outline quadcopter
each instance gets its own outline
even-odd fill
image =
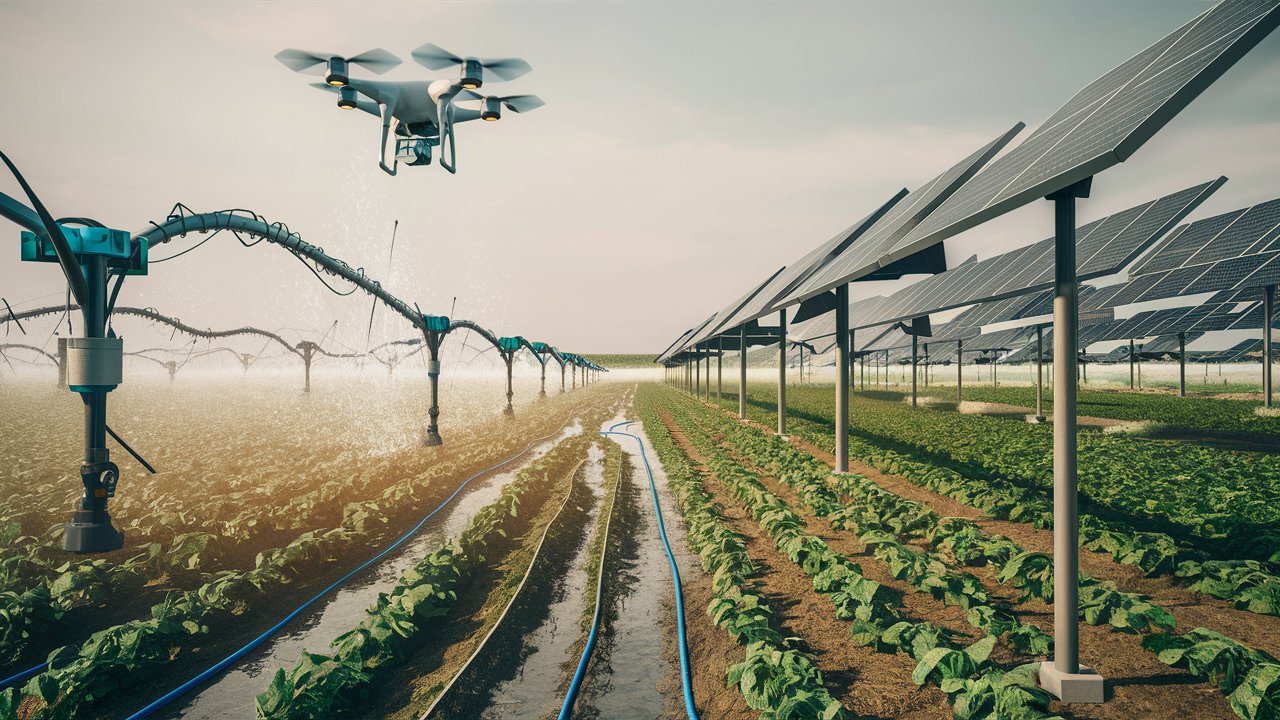
[[[382,129],[379,147],[379,167],[394,177],[401,161],[410,166],[430,165],[433,147],[440,146],[440,165],[451,173],[456,173],[456,149],[454,129],[457,124],[478,119],[490,122],[500,120],[503,107],[519,114],[540,107],[545,103],[535,95],[485,96],[475,92],[487,80],[506,81],[518,78],[531,70],[529,63],[519,59],[485,59],[458,56],[428,42],[412,52],[413,60],[432,71],[458,65],[460,72],[457,77],[432,80],[390,82],[351,78],[351,66],[359,66],[381,75],[402,62],[398,57],[381,48],[350,57],[287,49],[274,56],[293,71],[313,73],[323,70],[323,82],[311,85],[338,95],[337,106],[342,109],[356,109],[382,119]],[[396,139],[391,167],[386,164],[390,136]]]

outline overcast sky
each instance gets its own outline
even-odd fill
[[[1206,2],[1070,3],[468,3],[0,3],[0,64],[7,80],[0,108],[0,143],[56,215],[91,216],[113,227],[136,231],[180,202],[198,211],[243,207],[282,222],[429,313],[455,312],[504,334],[519,334],[577,352],[657,352],[681,332],[906,187],[914,188],[1020,120],[1035,128],[1078,89],[1206,8]],[[431,165],[387,177],[376,166],[378,122],[364,113],[346,113],[271,56],[286,47],[350,55],[381,46],[407,61],[383,77],[398,80],[444,77],[412,63],[410,51],[427,41],[464,55],[523,57],[535,71],[513,82],[485,84],[488,92],[539,94],[548,105],[532,113],[459,127],[459,174]],[[1280,35],[1258,47],[1125,164],[1101,175],[1080,210],[1081,222],[1223,175],[1231,179],[1195,216],[1201,217],[1276,197],[1280,190]],[[334,297],[288,254],[265,244],[247,250],[229,236],[126,283],[121,303],[153,306],[199,327],[255,326],[323,331],[337,321],[338,339],[363,346],[369,297]],[[1051,235],[1051,207],[1039,202],[947,242],[950,261],[989,255]],[[56,301],[63,287],[57,268],[17,262],[17,227],[0,219],[11,245],[0,258],[0,295],[25,308]],[[373,342],[411,335],[408,323],[380,309]],[[401,221],[393,265],[387,267],[392,221]],[[190,237],[152,251],[155,259],[191,245]],[[0,190],[17,196],[17,184],[5,176]],[[885,293],[894,286],[880,282],[859,291]]]

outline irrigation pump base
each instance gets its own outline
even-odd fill
[[[65,527],[63,550],[80,553],[100,553],[120,549],[124,543],[124,534],[113,527],[109,516],[102,518],[95,518],[95,511],[76,510]]]
[[[1097,704],[1105,702],[1105,680],[1089,667],[1079,665],[1079,672],[1072,674],[1058,671],[1050,660],[1040,664],[1039,681],[1042,687],[1065,703],[1082,703]]]
[[[442,438],[438,432],[428,430],[424,437],[424,445],[430,447],[439,446],[443,444]]]

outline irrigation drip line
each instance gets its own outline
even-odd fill
[[[609,532],[621,487],[623,475],[622,463],[626,458],[619,445],[619,470],[603,533],[600,562],[598,568],[594,610],[591,627],[587,641],[557,720],[568,720],[572,717],[573,709],[596,643],[602,611],[605,565],[608,552]]]
[[[632,438],[638,444],[641,456],[648,478],[659,532],[672,573],[676,598],[675,606],[677,615],[679,652],[681,667],[681,679],[684,696],[686,716],[691,720],[698,720],[698,715],[695,707],[689,665],[682,587],[677,563],[666,532],[659,498],[652,470],[642,439],[635,434],[614,430],[620,426],[624,427],[634,424],[634,420],[615,424],[601,435],[619,435]]]
[[[579,461],[567,476],[571,479],[570,487],[560,507],[545,527],[528,566],[514,592],[498,618],[476,647],[463,665],[444,687],[424,713],[420,716],[419,720],[425,720],[433,713],[455,685],[485,648],[490,639],[498,630],[514,605],[532,573],[552,527],[556,525],[573,495],[572,479],[576,476],[586,459]]]
[[[404,543],[414,535],[435,515],[452,502],[465,487],[478,478],[511,463],[524,455],[538,443],[560,434],[573,418],[572,412],[555,432],[534,439],[523,449],[491,467],[481,471],[466,479],[437,507],[429,513],[406,533],[382,550],[307,600],[262,634],[214,665],[130,716],[127,720],[136,720],[150,716],[172,703],[230,667],[271,638],[297,617],[307,608]]]

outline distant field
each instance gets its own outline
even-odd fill
[[[652,368],[657,355],[651,354],[598,354],[584,353],[583,356],[588,358],[606,368]]]

